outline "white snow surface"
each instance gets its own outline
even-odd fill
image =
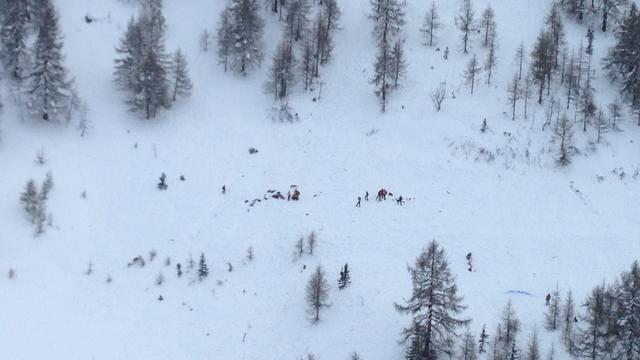
[[[522,347],[534,326],[539,330],[545,354],[553,342],[560,359],[566,358],[558,334],[543,330],[544,296],[558,285],[563,294],[571,288],[578,303],[596,283],[612,280],[640,254],[640,178],[632,175],[640,165],[640,132],[630,117],[619,132],[609,132],[600,146],[588,146],[596,130],[574,132],[581,152],[565,170],[554,167],[557,146],[549,129],[541,130],[545,107],[532,105],[530,118],[511,120],[505,87],[515,70],[513,56],[521,40],[530,50],[551,2],[539,0],[494,0],[500,43],[496,81],[489,87],[483,81],[470,96],[461,75],[470,55],[462,55],[453,21],[458,1],[437,3],[444,24],[437,46],[451,48],[449,60],[442,59],[442,52],[422,45],[419,29],[429,2],[409,0],[404,31],[409,67],[400,89],[391,94],[387,113],[381,115],[371,82],[375,49],[368,0],[341,0],[341,28],[335,35],[335,57],[322,71],[322,99],[311,101],[318,94],[297,89],[290,102],[301,120],[291,124],[271,121],[270,110],[276,104],[261,90],[280,31],[277,19],[265,10],[265,60],[260,69],[243,78],[223,71],[213,51],[205,53],[198,48],[199,33],[206,28],[213,33],[225,0],[165,0],[168,50],[182,47],[190,64],[195,93],[150,121],[128,111],[112,80],[114,48],[136,6],[115,0],[56,0],[65,41],[66,63],[89,110],[95,128],[82,138],[72,124],[47,124],[19,113],[3,80],[0,162],[0,359],[296,359],[311,352],[323,359],[345,359],[355,350],[365,359],[402,359],[404,346],[397,341],[410,318],[392,307],[410,296],[411,285],[407,267],[434,237],[445,248],[476,337],[485,323],[491,336],[505,303],[511,298],[523,323]],[[40,183],[49,170],[55,182],[48,204],[54,223],[38,238],[24,218],[18,197],[29,177]],[[312,325],[306,312],[305,287],[314,267],[321,264],[329,277],[331,307],[322,310],[320,323]],[[195,261],[204,252],[212,273],[200,283],[194,269],[178,279],[174,265],[192,256]],[[269,188],[285,193],[293,183],[303,192],[299,203],[271,199],[249,207],[244,201],[262,197]],[[316,254],[293,259],[294,241],[314,230],[320,239]],[[436,114],[428,95],[444,79],[456,95]],[[618,95],[597,65],[596,99],[603,107]],[[372,200],[381,186],[407,199],[404,206]],[[347,261],[352,269],[352,283],[346,290],[337,290],[338,268]],[[612,36],[596,31],[595,56],[597,64],[612,43]],[[576,46],[587,30],[566,19],[569,42]],[[128,268],[126,263],[154,249],[158,255],[143,268]],[[160,192],[155,185],[161,172],[167,173],[168,189]],[[48,162],[42,167],[33,162],[38,149],[44,149]],[[492,162],[478,156],[480,147],[497,154]],[[465,256],[472,251],[476,270],[467,272]],[[369,202],[353,207],[366,190],[372,195]],[[478,35],[471,49],[484,59]],[[249,245],[256,251],[253,263],[244,258]],[[90,25],[83,21],[86,13],[101,18]],[[488,119],[489,132],[479,132],[482,118]],[[477,16],[488,2],[475,0]],[[611,172],[621,166],[627,174],[623,179]],[[160,273],[166,280],[160,287],[154,283]],[[84,273],[90,261],[94,270],[89,276]],[[250,156],[247,148],[254,147],[260,152]],[[17,277],[5,276],[12,267]]]

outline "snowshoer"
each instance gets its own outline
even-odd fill
[[[369,195],[368,191],[366,191],[364,199],[366,200],[364,201],[368,201]]]
[[[358,196],[356,205],[354,206],[357,207],[361,207],[361,198],[362,197]]]
[[[400,195],[398,199],[396,199],[397,204],[399,205],[403,205],[404,203],[403,197],[401,196]]]

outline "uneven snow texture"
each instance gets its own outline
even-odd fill
[[[341,0],[342,27],[335,35],[335,58],[322,71],[322,99],[312,102],[318,91],[305,93],[298,87],[290,102],[301,120],[294,124],[271,121],[272,97],[261,91],[280,32],[277,19],[265,10],[266,58],[260,70],[242,78],[222,71],[213,52],[200,52],[197,39],[205,27],[212,33],[225,0],[165,0],[168,50],[180,46],[188,57],[195,94],[149,122],[128,111],[112,80],[114,49],[136,7],[117,0],[54,0],[60,11],[67,65],[89,107],[94,129],[82,138],[73,126],[46,124],[19,114],[3,82],[0,160],[0,359],[293,359],[311,352],[323,359],[345,359],[355,350],[365,359],[402,359],[404,347],[397,340],[410,318],[395,311],[392,304],[410,296],[410,279],[406,269],[430,239],[436,238],[446,250],[476,336],[485,323],[491,336],[506,301],[511,298],[523,323],[522,346],[535,325],[540,331],[543,355],[553,341],[557,352],[563,352],[558,335],[543,330],[544,296],[557,285],[563,293],[571,288],[578,303],[602,279],[611,280],[640,254],[639,179],[632,174],[640,165],[640,132],[631,119],[596,148],[586,145],[596,134],[576,129],[576,141],[582,152],[566,170],[553,166],[557,147],[548,128],[541,131],[545,108],[533,105],[529,119],[511,121],[505,86],[515,70],[513,56],[521,40],[530,50],[551,2],[536,0],[494,0],[500,48],[494,85],[478,84],[475,95],[469,95],[461,74],[470,55],[462,56],[453,19],[458,1],[437,2],[444,25],[437,46],[451,48],[449,60],[442,60],[442,53],[422,45],[420,27],[429,2],[409,0],[404,31],[409,68],[400,90],[391,94],[387,114],[381,114],[370,82],[375,54],[368,0]],[[55,182],[48,206],[55,219],[44,235],[34,238],[17,199],[29,177],[41,182],[50,170]],[[329,275],[331,307],[322,310],[319,324],[311,324],[306,313],[304,286],[318,263]],[[203,251],[209,261],[210,277],[199,283],[194,269],[178,279],[174,264],[185,263],[190,254],[196,262]],[[244,201],[262,197],[269,188],[286,192],[293,183],[303,192],[299,203],[270,199],[249,207]],[[317,253],[294,260],[294,242],[314,229],[319,237]],[[457,98],[446,100],[440,113],[434,111],[428,94],[444,79]],[[597,100],[603,107],[618,95],[597,68]],[[407,199],[404,206],[372,200],[381,186]],[[351,265],[352,285],[339,292],[336,284],[341,264]],[[568,40],[577,47],[587,28],[567,20]],[[613,38],[596,31],[595,59],[602,58]],[[126,267],[137,254],[148,260],[145,268]],[[160,192],[155,185],[162,171],[167,174],[168,189]],[[42,147],[49,161],[42,167],[34,163],[35,155]],[[472,251],[476,271],[467,272],[465,256]],[[485,58],[479,37],[472,42],[472,51]],[[372,197],[356,209],[355,201],[368,190]],[[253,245],[255,261],[246,262],[245,251]],[[86,13],[101,18],[90,25],[83,21]],[[473,1],[478,17],[487,1]],[[480,134],[481,119],[487,118],[489,132]],[[481,147],[495,154],[493,162],[480,152]],[[166,280],[160,287],[154,282],[161,272]],[[5,276],[11,267],[17,272],[14,280]],[[623,167],[626,177],[611,173]],[[253,146],[260,151],[250,156],[247,150]],[[159,255],[148,263],[152,249]],[[84,274],[91,261],[93,273]]]

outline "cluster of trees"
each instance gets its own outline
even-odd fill
[[[61,116],[66,116],[69,121],[72,111],[80,106],[80,102],[69,78],[67,69],[64,65],[63,44],[58,22],[58,15],[56,9],[50,0],[31,1],[17,0],[3,0],[0,4],[2,8],[0,15],[0,55],[2,59],[2,63],[16,92],[16,102],[20,105],[22,92],[29,96],[26,105],[32,114],[46,121],[58,121]],[[34,33],[35,41],[29,41]],[[26,46],[31,42],[32,47]]]
[[[572,18],[581,23],[598,23],[602,32],[606,32],[610,27],[611,20],[617,25],[622,18],[625,10],[631,2],[628,0],[562,0],[560,3],[564,11]]]
[[[192,85],[188,72],[188,65],[185,57],[179,48],[171,55],[167,54],[164,43],[166,28],[165,19],[162,13],[162,0],[142,0],[142,10],[138,18],[131,18],[116,50],[119,56],[115,60],[115,81],[121,89],[127,90],[130,96],[126,102],[130,105],[132,110],[138,110],[143,111],[147,119],[155,117],[159,108],[169,108],[174,101],[180,96],[190,96],[192,89]]]
[[[375,87],[375,94],[378,96],[382,112],[385,112],[388,99],[388,95],[390,91],[397,88],[399,84],[399,79],[406,73],[406,58],[404,52],[403,40],[400,36],[402,28],[405,23],[405,12],[406,2],[398,0],[371,0],[371,13],[370,17],[374,22],[374,26],[373,33],[377,42],[377,52],[376,59],[374,63],[374,75],[371,81]]]
[[[596,62],[593,58],[594,31],[590,27],[586,31],[585,40],[572,49],[566,40],[562,12],[574,9],[568,5],[571,1],[558,2],[553,2],[545,20],[545,26],[539,33],[527,59],[524,43],[520,45],[516,52],[515,61],[517,69],[507,87],[511,116],[515,121],[517,105],[523,103],[523,117],[528,118],[528,102],[534,95],[539,105],[545,103],[545,117],[542,129],[549,127],[553,129],[553,135],[557,140],[558,146],[557,165],[564,166],[570,164],[574,148],[572,139],[574,128],[579,126],[585,134],[592,127],[595,131],[595,143],[601,142],[606,132],[618,129],[621,120],[622,104],[618,99],[610,104],[598,104],[593,81],[596,70]],[[621,18],[622,23],[616,32],[617,44],[610,52],[605,61],[605,66],[613,80],[621,80],[623,93],[629,97],[633,106],[638,107],[639,102],[635,100],[634,91],[640,94],[640,90],[632,90],[635,86],[640,89],[640,82],[634,78],[634,70],[638,65],[638,56],[640,29],[636,7],[632,5],[628,16]],[[612,1],[608,6],[618,9],[621,3]]]
[[[495,68],[497,64],[497,58],[496,53],[498,44],[497,41],[497,24],[495,18],[495,12],[489,3],[482,14],[480,19],[476,20],[471,0],[463,0],[461,7],[458,14],[455,19],[455,23],[461,34],[461,45],[463,53],[467,54],[471,47],[471,43],[475,34],[480,33],[482,40],[482,47],[486,49],[486,55],[483,64],[475,53],[467,63],[463,75],[465,82],[469,87],[471,95],[474,91],[475,85],[479,80],[480,74],[483,70],[486,72],[486,83],[490,85],[495,72]]]
[[[322,0],[313,7],[309,0],[291,0],[280,3],[280,18],[283,23],[283,38],[279,43],[272,59],[272,65],[265,86],[265,92],[273,95],[275,100],[285,102],[295,85],[301,80],[304,90],[312,90],[320,75],[320,66],[329,62],[332,57],[334,31],[338,29],[341,13],[336,0]],[[276,0],[271,4],[277,4]]]
[[[409,267],[413,288],[411,297],[402,304],[395,304],[396,309],[411,316],[411,325],[404,329],[402,339],[408,346],[404,357],[409,360],[434,360],[445,355],[461,359],[477,359],[480,353],[492,360],[504,360],[517,359],[542,360],[538,331],[534,326],[523,347],[519,338],[523,328],[510,299],[502,312],[494,334],[489,335],[484,325],[477,341],[467,326],[471,320],[459,317],[460,313],[465,309],[455,283],[455,276],[451,273],[444,249],[433,239],[418,257],[413,267]],[[640,359],[640,265],[636,260],[628,271],[624,271],[612,285],[601,284],[595,287],[581,305],[584,310],[578,313],[571,290],[562,300],[557,287],[548,297],[544,323],[547,331],[560,331],[562,343],[569,355],[589,359]],[[554,359],[556,350],[552,346],[547,353],[547,359]],[[462,334],[457,331],[462,328],[467,328]]]

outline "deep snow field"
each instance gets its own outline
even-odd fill
[[[557,285],[563,294],[571,288],[579,304],[594,285],[614,277],[640,255],[640,174],[640,129],[628,115],[621,132],[606,133],[604,144],[589,146],[596,130],[574,132],[580,152],[569,167],[560,169],[553,165],[558,146],[548,129],[541,131],[545,107],[534,105],[528,119],[511,120],[505,87],[515,70],[514,53],[521,40],[530,50],[551,2],[539,0],[494,0],[500,45],[496,80],[490,87],[482,82],[470,96],[461,75],[470,55],[462,55],[453,21],[459,2],[442,0],[437,6],[444,24],[438,46],[451,48],[450,58],[422,45],[419,31],[428,1],[409,0],[404,31],[409,68],[400,90],[391,94],[387,113],[381,114],[370,82],[375,54],[368,0],[341,0],[342,27],[335,35],[335,58],[321,70],[324,84],[320,101],[311,100],[319,94],[298,89],[289,102],[301,119],[294,124],[271,121],[272,99],[261,90],[280,31],[277,19],[265,10],[265,62],[246,78],[223,72],[213,51],[201,52],[197,37],[205,27],[213,33],[225,0],[165,0],[168,50],[181,47],[189,61],[195,94],[149,121],[129,111],[112,81],[114,49],[136,7],[116,0],[56,0],[65,41],[66,63],[88,108],[94,128],[82,138],[72,124],[47,124],[19,113],[3,81],[0,156],[0,359],[296,359],[310,352],[324,360],[345,359],[355,350],[366,360],[401,359],[404,347],[397,342],[410,317],[395,312],[393,304],[409,297],[412,285],[406,268],[433,237],[444,247],[468,309],[472,333],[477,336],[484,323],[492,335],[506,301],[511,298],[522,323],[521,345],[535,326],[540,331],[543,355],[554,341],[560,359],[566,358],[558,335],[543,330],[544,296]],[[44,235],[35,238],[17,199],[29,177],[41,182],[50,170],[56,183],[47,206],[55,219]],[[311,324],[306,313],[305,287],[313,268],[321,263],[330,280],[329,308],[323,310],[318,325]],[[195,269],[178,279],[174,264],[197,258],[205,253],[211,272],[204,282],[195,281]],[[271,199],[249,207],[244,201],[262,197],[269,188],[285,192],[296,183],[303,194],[298,203]],[[314,230],[320,240],[316,253],[294,260],[294,242]],[[444,79],[456,95],[436,114],[428,95]],[[604,106],[618,95],[597,65],[596,100]],[[408,199],[404,206],[372,200],[381,186]],[[337,290],[338,268],[347,261],[352,269],[352,283],[346,290]],[[596,32],[595,59],[600,59],[613,41],[611,35]],[[577,46],[586,28],[565,20],[569,42]],[[137,254],[147,258],[152,249],[158,256],[143,268],[126,267]],[[156,184],[161,172],[167,173],[168,191],[158,191]],[[33,162],[41,148],[49,161],[41,167]],[[476,270],[467,272],[465,256],[472,251]],[[481,147],[496,154],[493,162],[478,154]],[[355,201],[367,191],[373,195],[357,209]],[[483,59],[485,51],[475,39],[472,49]],[[478,16],[488,1],[475,0],[474,7]],[[86,13],[102,18],[91,24],[83,22]],[[256,258],[249,263],[244,256],[251,245]],[[483,117],[487,119],[489,132],[479,132]],[[624,178],[611,172],[623,167]],[[160,272],[165,282],[155,285]],[[16,278],[5,276],[12,267]],[[93,273],[84,274],[91,262]],[[250,156],[250,146],[260,151]]]

